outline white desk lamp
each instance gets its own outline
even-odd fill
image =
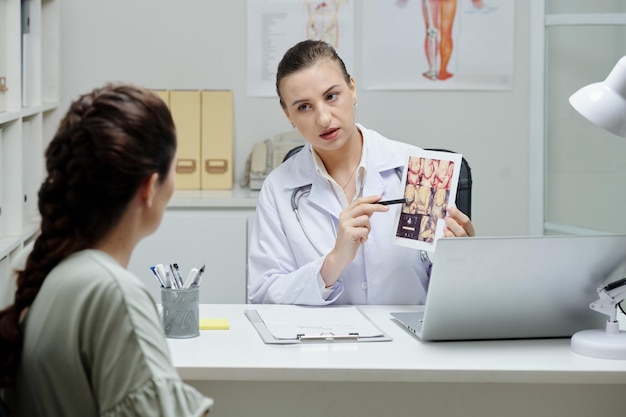
[[[626,137],[626,56],[623,56],[618,62],[608,76],[605,81],[590,84],[576,91],[569,99],[570,104],[582,115],[595,124],[614,134],[622,137]]]
[[[605,81],[591,84],[580,89],[569,98],[570,104],[582,115],[595,124],[616,135],[626,138],[626,56],[623,56],[618,62],[608,76]],[[591,309],[600,313],[609,315],[605,329],[584,330],[574,334],[571,339],[571,347],[574,352],[588,356],[610,359],[626,359],[626,332],[619,330],[619,324],[616,318],[618,305],[626,298],[626,277],[598,289],[599,299],[589,305]]]

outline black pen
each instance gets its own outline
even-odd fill
[[[415,199],[411,198],[403,198],[401,199],[389,200],[376,202],[376,204],[386,205],[401,204],[410,204]]]
[[[174,264],[170,264],[170,267],[172,274],[175,278],[178,284],[179,288],[183,288],[184,286],[184,281],[180,273],[179,267],[177,263],[172,263]]]

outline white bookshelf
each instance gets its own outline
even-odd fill
[[[60,0],[0,0],[0,266],[0,308],[12,300],[14,280],[9,266],[23,247],[37,233],[39,221],[37,203],[37,193],[44,174],[44,160],[43,153],[58,124],[59,118],[60,76],[59,72],[60,50]]]

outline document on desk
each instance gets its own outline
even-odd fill
[[[316,307],[288,305],[266,305],[256,310],[246,310],[246,315],[264,341],[269,344],[287,344],[307,342],[345,342],[388,341],[392,339],[377,327],[355,306],[322,306]]]

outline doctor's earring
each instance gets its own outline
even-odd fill
[[[358,107],[358,103],[356,100],[354,103],[354,107]]]

